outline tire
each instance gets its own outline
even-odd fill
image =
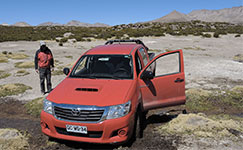
[[[144,120],[143,113],[138,109],[137,113],[136,114],[135,126],[134,130],[135,134],[134,133],[135,137],[136,138],[142,138],[143,136],[144,124]]]

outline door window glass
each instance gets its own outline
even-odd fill
[[[147,71],[151,71],[152,68],[156,68],[153,71],[155,75],[155,77],[160,76],[168,75],[171,74],[175,74],[180,72],[180,61],[179,56],[180,56],[178,52],[174,53],[173,53],[166,55],[164,55],[158,58],[146,69]]]
[[[139,50],[139,51],[141,55],[145,66],[147,65],[148,61],[148,59],[144,49],[142,48],[140,49]]]
[[[138,53],[139,52],[136,52],[135,57],[135,61],[136,65],[135,63],[136,67],[137,75],[138,77],[138,75],[142,69],[141,63],[140,60]]]

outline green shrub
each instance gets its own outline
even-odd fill
[[[219,38],[219,35],[221,35],[217,32],[216,31],[213,35],[214,36],[212,37]]]
[[[201,35],[206,38],[211,38],[211,34],[206,33],[206,34]]]
[[[7,51],[3,51],[2,54],[7,55],[9,53]]]
[[[237,35],[234,36],[236,37],[241,37],[241,34],[237,34]]]

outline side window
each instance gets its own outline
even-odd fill
[[[146,66],[148,62],[148,58],[147,58],[144,48],[140,48],[142,49],[139,49],[139,51],[141,55],[145,66]]]
[[[141,62],[138,55],[138,52],[136,52],[135,57],[135,62],[137,75],[138,77],[138,75],[142,69]]]
[[[168,75],[171,74],[175,74],[180,72],[180,55],[177,51],[176,53],[172,53],[167,55],[164,55],[156,59],[156,61],[155,61],[145,70],[150,71],[150,69],[156,67],[154,71],[155,71],[155,77],[160,76]]]

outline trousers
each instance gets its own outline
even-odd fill
[[[45,93],[45,80],[46,78],[47,88],[47,92],[50,92],[52,90],[51,77],[51,72],[50,68],[39,68],[40,85],[41,91],[43,93]]]

